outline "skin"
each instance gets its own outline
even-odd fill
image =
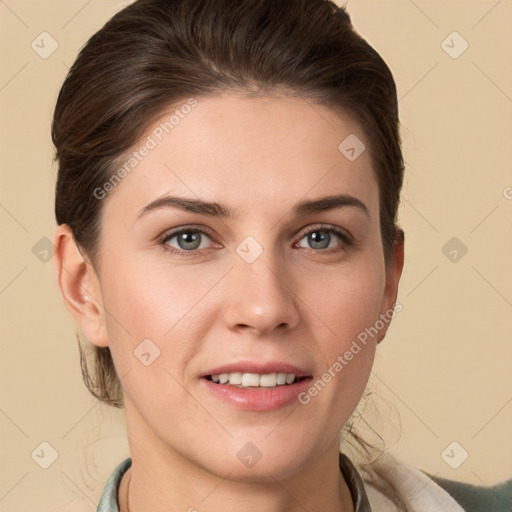
[[[298,402],[273,411],[244,411],[220,401],[206,390],[198,377],[210,368],[237,360],[284,361],[303,367],[317,379],[347,350],[360,333],[393,308],[403,264],[403,242],[397,242],[391,263],[385,267],[380,229],[378,188],[368,149],[351,162],[337,148],[349,134],[355,134],[368,146],[360,128],[350,117],[302,99],[287,97],[246,98],[232,94],[198,99],[198,105],[118,184],[103,205],[100,249],[94,267],[77,248],[67,226],[59,226],[55,233],[57,276],[64,300],[90,342],[110,349],[123,389],[132,466],[122,481],[119,497],[122,512],[127,512],[126,494],[129,486],[129,509],[133,512],[185,511],[193,507],[199,511],[353,511],[350,493],[338,467],[340,432],[361,399],[373,364],[376,346],[384,338],[389,322],[306,406]],[[239,215],[234,219],[207,216],[167,207],[136,217],[146,205],[166,194],[223,203]],[[346,193],[366,204],[368,216],[360,208],[349,206],[299,217],[290,213],[295,202]],[[209,228],[214,236],[200,234],[201,242],[192,257],[173,254],[166,249],[188,250],[177,236],[163,244],[160,235],[182,226]],[[336,226],[351,234],[352,245],[332,233],[326,250],[307,237],[310,231],[329,236],[320,225]],[[133,354],[136,347],[147,337],[160,349],[160,356],[147,367]],[[241,258],[235,250],[247,236],[252,236],[264,250],[251,264]],[[253,467],[245,467],[236,454],[249,441],[263,454]],[[141,140],[170,115],[166,112]]]

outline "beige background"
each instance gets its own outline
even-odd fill
[[[512,60],[512,1],[350,0],[346,3],[356,29],[378,50],[394,72],[398,87],[407,173],[401,209],[401,223],[406,232],[406,264],[398,298],[403,305],[379,350],[371,384],[375,396],[363,416],[384,438],[386,448],[417,467],[445,477],[488,485],[512,476],[512,267]],[[116,11],[128,2],[109,0],[0,0],[0,39],[3,63],[0,69],[1,157],[0,220],[2,231],[0,282],[1,321],[0,430],[2,463],[0,468],[0,511],[53,511],[79,496],[86,510],[95,511],[100,491],[113,468],[128,455],[123,413],[98,404],[88,393],[81,381],[74,323],[61,301],[55,282],[53,260],[40,262],[42,238],[52,238],[55,167],[52,163],[50,123],[57,92],[81,45]],[[44,60],[30,45],[45,30],[59,43],[56,51]],[[31,456],[43,441],[49,443],[59,455],[49,469],[42,469]],[[466,254],[453,263],[453,247],[443,248],[454,236],[468,248]],[[470,46],[456,59],[446,53],[460,50],[464,41],[450,34],[456,30]],[[449,466],[462,460],[463,449],[470,455],[456,470]]]

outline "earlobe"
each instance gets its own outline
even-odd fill
[[[67,308],[79,324],[87,339],[92,343],[101,347],[109,346],[103,304],[98,277],[92,265],[80,251],[69,226],[65,225],[58,225],[54,234],[55,253],[54,258],[57,282]]]
[[[397,228],[396,238],[395,238],[393,255],[386,269],[386,283],[383,298],[383,306],[381,310],[381,316],[383,315],[390,320],[385,322],[385,326],[379,334],[377,342],[378,344],[384,339],[391,320],[390,317],[390,313],[394,310],[399,311],[403,308],[393,308],[396,303],[399,282],[402,274],[404,262],[404,233],[402,229]]]

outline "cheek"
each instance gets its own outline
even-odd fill
[[[378,330],[375,326],[382,327],[378,323],[385,280],[384,272],[377,259],[370,255],[365,262],[357,265],[346,266],[334,272],[330,269],[321,279],[309,279],[310,286],[303,288],[304,302],[315,306],[308,315],[318,328],[313,331],[322,354],[323,366],[321,375],[317,376],[317,384],[309,389],[311,399],[318,394],[322,393],[332,411],[339,411],[332,417],[335,422],[345,421],[349,417],[337,418],[355,408],[365,388],[374,360]],[[323,388],[328,388],[327,393],[323,393]]]
[[[160,261],[153,265],[151,258],[135,258],[130,261],[123,260],[123,264],[108,269],[103,295],[106,306],[122,320],[128,331],[139,336],[153,335],[160,339],[194,308],[213,286],[218,277],[205,270],[190,266],[166,266]]]
[[[179,371],[184,364],[197,351],[200,340],[204,339],[207,331],[215,316],[214,293],[210,293],[222,272],[212,271],[212,269],[189,266],[173,266],[154,265],[135,257],[131,262],[124,258],[117,259],[110,252],[110,260],[105,262],[102,289],[110,347],[119,374],[124,373],[129,369],[140,371],[140,362],[133,357],[145,347],[159,355],[154,365],[168,368],[173,374]],[[146,343],[139,349],[139,344]],[[122,263],[113,265],[117,261]],[[198,340],[197,344],[192,340]]]
[[[300,295],[311,311],[318,320],[318,324],[325,333],[323,339],[331,341],[327,344],[330,352],[343,349],[349,341],[355,338],[376,322],[379,316],[383,294],[385,279],[384,272],[378,261],[374,261],[370,254],[367,262],[331,268],[322,275],[311,276],[307,279],[303,278]]]

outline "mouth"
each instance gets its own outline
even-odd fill
[[[276,410],[286,406],[293,406],[298,404],[298,397],[311,385],[312,377],[307,375],[300,375],[282,372],[268,373],[232,372],[228,373],[214,373],[202,376],[200,380],[206,392],[215,399],[241,410],[250,411],[267,412]]]
[[[298,403],[298,396],[310,386],[313,377],[307,369],[284,361],[259,361],[239,360],[219,366],[213,367],[203,373],[199,379],[204,390],[213,398],[241,410],[262,412],[275,410]]]

